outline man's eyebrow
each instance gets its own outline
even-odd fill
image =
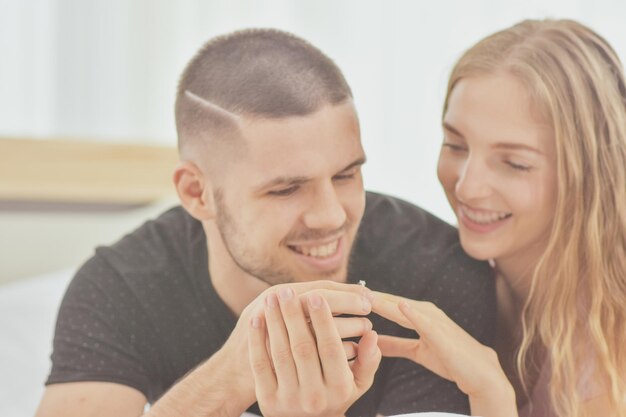
[[[311,178],[302,176],[281,176],[272,179],[259,185],[253,188],[257,191],[260,191],[277,186],[286,185],[296,185],[303,184],[311,180]],[[366,157],[361,157],[354,161],[337,173],[340,174],[356,167],[363,165],[366,161]]]
[[[339,174],[350,170],[356,167],[362,166],[362,165],[366,163],[366,157],[361,157],[356,160],[348,165],[340,171],[338,172]]]

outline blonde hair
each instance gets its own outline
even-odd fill
[[[577,417],[582,415],[579,405],[582,400],[579,385],[584,373],[591,372],[594,380],[608,396],[617,415],[625,415],[626,377],[626,168],[626,89],[622,66],[616,53],[604,39],[582,24],[569,20],[527,20],[485,38],[466,52],[457,63],[450,77],[444,109],[445,115],[451,91],[462,78],[488,75],[498,71],[505,71],[517,77],[527,88],[535,110],[552,128],[556,144],[558,194],[552,229],[544,252],[534,271],[530,292],[522,314],[523,339],[517,357],[517,365],[522,381],[526,381],[531,364],[529,350],[533,345],[546,348],[551,369],[550,392],[552,407],[558,416]]]

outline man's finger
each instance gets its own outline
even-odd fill
[[[363,335],[366,331],[372,330],[372,324],[370,320],[366,318],[362,317],[335,317],[334,320],[335,327],[336,327],[340,338],[343,339],[354,337],[359,337]]]
[[[248,343],[249,361],[254,377],[257,397],[265,397],[270,395],[276,391],[277,384],[271,361],[268,353],[266,349],[266,330],[264,324],[264,320],[262,316],[255,316],[250,321],[248,329]]]
[[[335,322],[328,305],[325,299],[316,293],[310,293],[308,297],[309,311],[312,325],[315,335],[319,357],[322,367],[325,383],[331,386],[334,385],[351,384],[351,375],[343,344],[336,327]]]
[[[374,377],[380,363],[381,357],[381,353],[377,343],[378,341],[378,334],[374,331],[368,331],[363,336],[359,342],[358,347],[358,354],[352,369],[355,384],[361,393],[369,389],[373,382]]]
[[[277,295],[274,293],[269,293],[266,298],[265,303],[265,318],[270,347],[271,356],[274,366],[278,385],[282,385],[289,384],[294,390],[298,390],[298,381],[297,374],[289,341],[289,337],[283,319]]]
[[[368,315],[372,310],[372,305],[373,293],[368,289],[358,285],[356,286],[359,290],[355,292],[340,291],[328,289],[317,289],[306,292],[300,295],[300,299],[303,307],[307,313],[309,307],[307,301],[309,295],[315,294],[325,299],[333,315],[347,314],[358,315]]]
[[[357,356],[358,352],[357,344],[355,342],[347,341],[343,341],[342,343],[344,351],[346,355],[346,360],[351,361],[355,360]]]
[[[289,343],[298,378],[298,382],[302,385],[303,383],[311,387],[319,387],[323,385],[322,372],[320,368],[320,361],[316,344],[315,338],[309,328],[307,319],[305,315],[299,299],[291,288],[284,287],[279,289],[279,298],[280,308],[289,339]]]

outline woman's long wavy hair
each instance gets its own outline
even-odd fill
[[[534,271],[529,297],[524,306],[522,317],[523,338],[517,357],[517,367],[523,382],[528,380],[530,346],[541,346],[546,350],[551,368],[550,393],[553,410],[561,417],[581,417],[581,381],[589,372],[608,395],[616,415],[626,415],[624,402],[626,394],[626,89],[622,65],[614,50],[602,37],[578,22],[567,20],[527,20],[487,37],[465,52],[451,72],[444,108],[445,116],[451,91],[465,77],[487,76],[501,70],[513,74],[526,86],[535,110],[552,129],[556,144],[558,194],[552,229],[545,250]]]

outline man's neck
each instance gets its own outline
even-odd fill
[[[244,272],[235,264],[219,236],[219,232],[210,226],[204,226],[205,232],[207,237],[208,257],[208,268],[211,282],[217,294],[234,314],[238,317],[249,303],[253,301],[260,293],[270,287],[268,284]]]

